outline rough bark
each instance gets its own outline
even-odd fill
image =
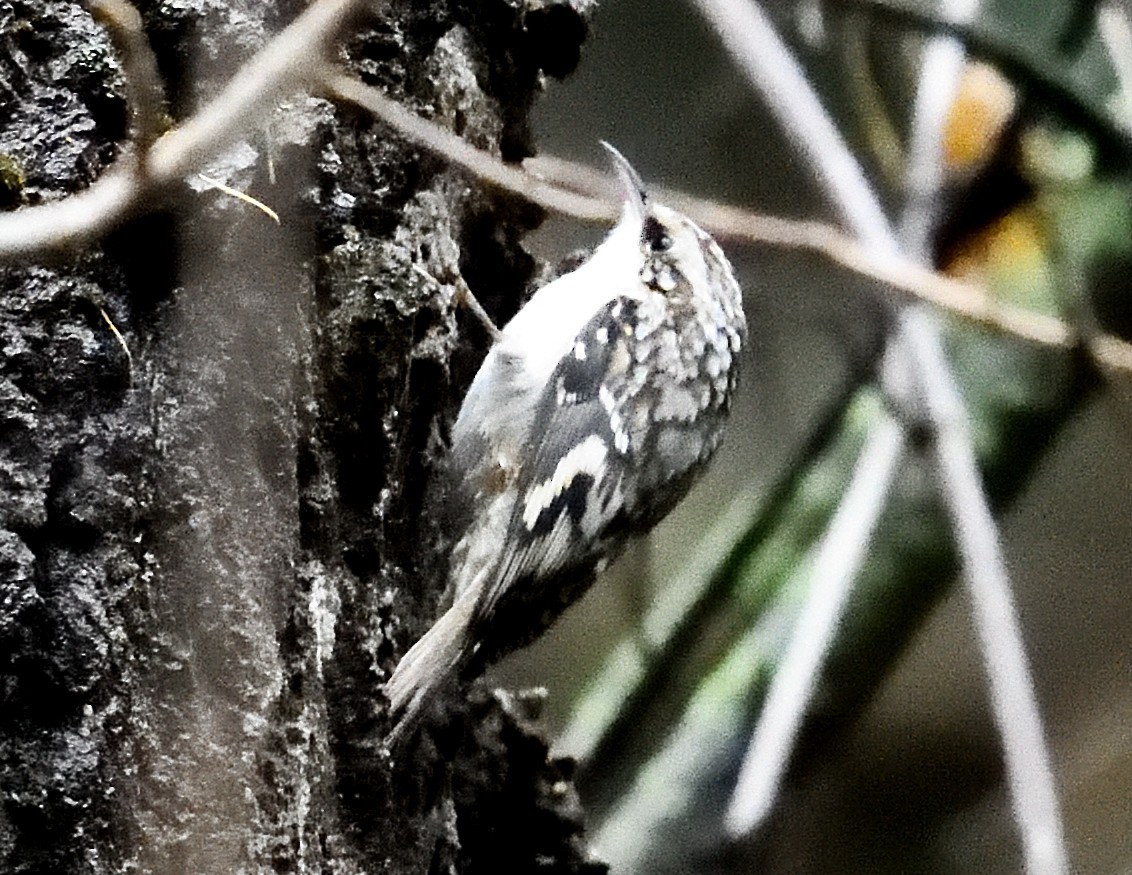
[[[498,319],[514,310],[534,267],[518,240],[540,217],[404,144],[368,117],[298,95],[218,162],[216,174],[274,206],[283,224],[215,191],[183,191],[93,248],[52,263],[0,267],[0,870],[12,872],[457,871],[588,870],[568,765],[548,760],[546,746],[529,728],[525,703],[509,706],[484,692],[395,760],[382,752],[382,681],[408,643],[427,626],[444,583],[431,570],[443,545],[424,505],[425,484],[442,451],[446,422],[487,339],[453,302],[458,273]],[[389,5],[347,42],[348,63],[363,77],[478,144],[516,160],[532,150],[525,118],[545,72],[567,73],[586,30],[580,4],[495,3],[398,3]],[[61,197],[86,185],[112,161],[128,127],[124,83],[109,42],[81,5],[56,0],[0,4],[0,139],[5,207]],[[171,116],[183,119],[302,6],[184,0],[141,7],[164,76]]]

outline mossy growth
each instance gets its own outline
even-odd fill
[[[18,161],[10,155],[5,153],[0,153],[0,209],[7,209],[21,204],[24,200],[23,195],[25,180],[22,168]]]

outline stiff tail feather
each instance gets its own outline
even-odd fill
[[[393,748],[417,724],[425,708],[438,690],[454,676],[467,655],[469,636],[469,628],[475,605],[475,598],[465,592],[407,652],[398,664],[384,688],[390,704],[389,713],[396,722],[386,738],[386,747]]]

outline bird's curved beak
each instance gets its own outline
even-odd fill
[[[600,140],[601,145],[608,151],[622,184],[623,196],[627,207],[639,220],[643,220],[645,215],[647,202],[647,194],[642,181],[639,175],[623,155],[616,148],[606,141]]]

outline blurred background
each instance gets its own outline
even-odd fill
[[[874,381],[857,377],[874,360],[886,330],[878,285],[810,253],[722,240],[743,285],[751,336],[740,394],[724,446],[706,478],[646,543],[634,547],[541,641],[495,668],[493,679],[510,686],[547,686],[546,722],[562,754],[581,757],[579,778],[598,855],[620,872],[1017,872],[1023,863],[967,593],[957,578],[951,538],[923,458],[907,459],[826,670],[782,793],[770,819],[746,840],[728,841],[719,827],[763,693],[799,605],[798,570],[847,484],[862,434],[879,410]],[[1001,525],[1014,593],[1056,772],[1073,870],[1085,873],[1132,873],[1132,499],[1132,373],[1102,373],[1083,358],[949,321],[949,347],[976,426],[980,456]],[[1000,299],[1059,316],[1083,330],[1127,335],[1132,315],[1132,124],[1114,60],[1096,26],[1101,7],[1129,15],[1128,6],[1053,0],[987,2],[967,36],[972,62],[948,129],[948,201],[935,246],[941,267],[986,284]],[[788,218],[833,219],[807,167],[691,4],[605,0],[593,17],[591,35],[575,75],[550,86],[534,117],[539,151],[601,167],[600,138],[616,144],[650,183]],[[923,38],[938,29],[929,3],[801,2],[766,4],[889,207],[900,207],[899,171]],[[599,239],[603,230],[552,217],[532,239],[531,247],[550,262]],[[638,681],[611,685],[609,671],[632,664]],[[768,511],[769,499],[792,474],[784,499]],[[666,626],[657,618],[658,604],[680,615]]]

